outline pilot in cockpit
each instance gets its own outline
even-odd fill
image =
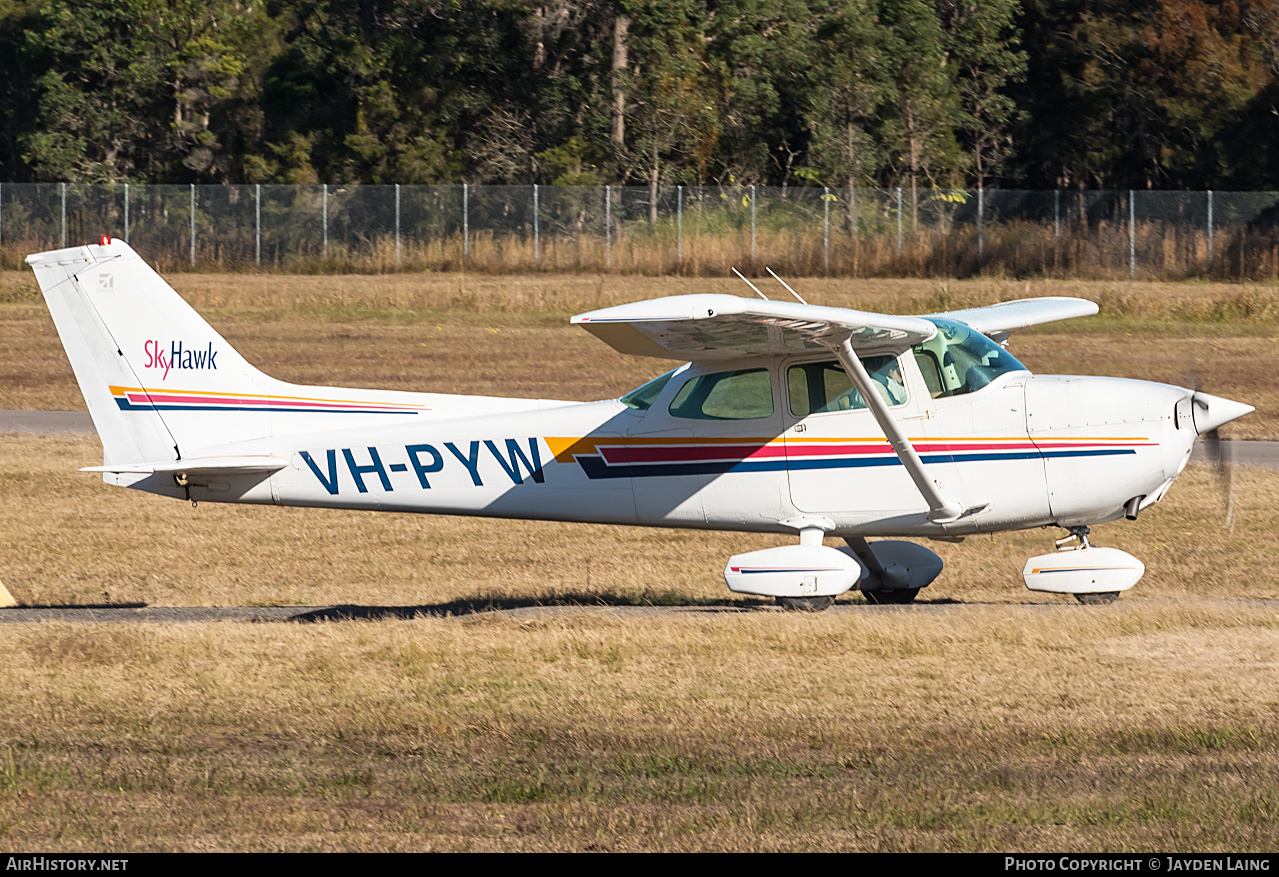
[[[907,397],[906,390],[900,369],[899,360],[895,357],[882,357],[879,365],[869,372],[871,378],[882,387],[884,396],[890,405],[898,405],[904,403]]]

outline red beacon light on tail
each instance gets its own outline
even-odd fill
[[[99,245],[105,246],[110,245],[111,241],[111,237],[105,234],[100,237]]]

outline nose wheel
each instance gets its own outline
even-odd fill
[[[1107,605],[1116,602],[1119,596],[1119,592],[1114,592],[1091,593],[1087,594],[1081,593],[1074,596],[1080,604],[1087,605]]]
[[[1121,592],[1130,589],[1144,575],[1144,563],[1122,550],[1093,546],[1089,540],[1089,528],[1085,526],[1069,527],[1069,536],[1057,540],[1054,553],[1029,558],[1022,573],[1028,590],[1073,595],[1082,605],[1107,605],[1115,602]]]

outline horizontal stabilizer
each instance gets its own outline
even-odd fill
[[[280,457],[270,456],[222,456],[148,462],[116,464],[81,468],[80,471],[119,474],[132,474],[145,475],[166,473],[241,475],[274,472],[289,466],[288,460]]]

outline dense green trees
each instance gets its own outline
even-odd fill
[[[1253,188],[1278,186],[1279,84],[1279,0],[511,0],[0,0],[0,180],[203,182],[427,182],[831,185],[1059,187]]]
[[[25,164],[41,179],[101,181],[198,177],[221,180],[236,175],[246,127],[254,125],[254,56],[262,57],[262,34],[273,26],[266,15],[224,0],[116,0],[90,3],[79,0],[50,0],[29,18],[18,51],[19,80],[27,84],[34,111],[16,138],[19,155],[5,164]]]

